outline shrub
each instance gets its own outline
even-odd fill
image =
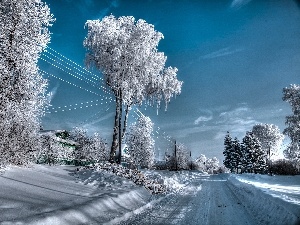
[[[295,175],[300,174],[298,170],[295,165],[290,161],[285,159],[281,159],[274,162],[270,165],[271,172],[274,174],[281,175]]]

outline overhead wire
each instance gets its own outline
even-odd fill
[[[59,69],[65,73],[82,81],[92,86],[97,89],[102,91],[106,93],[108,93],[103,86],[99,85],[100,86],[103,88],[104,89],[102,89],[98,87],[93,84],[89,83],[81,78],[73,74],[58,66],[41,57],[40,59],[57,68],[58,69]]]
[[[61,57],[61,58],[63,58],[70,62],[74,65],[75,65],[74,68],[80,71],[93,77],[93,79],[99,79],[103,80],[103,78],[97,76],[92,73],[85,68],[81,66],[75,62],[71,60],[65,56],[48,46],[47,47],[47,48],[43,51],[48,52],[47,50],[50,50]],[[67,61],[66,64],[69,64],[70,65]],[[63,61],[62,59],[61,60]]]
[[[85,91],[89,92],[98,96],[103,96],[95,92],[89,90],[80,86],[70,82],[54,75],[49,73],[45,71],[40,69],[40,71],[42,74],[50,76],[55,78],[59,80],[67,83],[68,84],[81,89],[81,90],[85,90]]]

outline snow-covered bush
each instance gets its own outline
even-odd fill
[[[81,128],[75,127],[70,133],[70,139],[77,143],[77,144],[73,153],[73,156],[75,165],[79,165],[92,163],[101,161],[105,161],[108,160],[109,156],[109,151],[107,147],[106,141],[97,133],[96,133],[91,137],[90,138],[87,134],[87,130]]]
[[[65,150],[64,149],[62,145],[56,140],[55,136],[51,135],[41,135],[41,137],[40,139],[42,144],[39,152],[37,156],[37,162],[40,163],[45,163],[51,165],[52,163],[52,165],[57,163],[64,153]]]
[[[135,184],[144,186],[149,192],[153,194],[157,194],[166,192],[166,187],[158,181],[154,179],[150,179],[146,176],[140,171],[136,169],[129,169],[118,164],[112,164],[108,162],[104,163],[97,163],[93,166],[82,167],[80,170],[89,169],[93,169],[97,171],[103,171],[103,170],[114,174],[118,176],[126,178],[134,182]]]
[[[47,5],[41,1],[31,0],[1,0],[0,5],[0,110],[0,165],[11,164],[23,165],[34,159],[35,153],[40,147],[38,132],[40,125],[40,119],[44,114],[44,108],[47,104],[47,98],[45,94],[47,82],[39,73],[37,64],[39,56],[50,40],[50,35],[48,28],[54,20]]]
[[[125,142],[127,145],[128,153],[130,156],[130,158],[136,166],[140,166],[143,168],[149,168],[153,165],[154,157],[154,145],[155,143],[152,132],[153,132],[153,123],[152,123],[150,118],[145,116],[141,116],[138,120],[137,122],[130,126],[128,133],[127,132]]]

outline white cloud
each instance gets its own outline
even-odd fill
[[[250,109],[246,106],[241,106],[243,107],[239,107],[230,111],[228,111],[220,113],[219,117],[222,119],[216,123],[222,123],[232,121],[237,119],[241,116],[245,116],[245,113],[250,111]]]
[[[209,121],[213,119],[212,115],[207,117],[205,116],[201,116],[197,118],[194,122],[195,125],[197,125],[201,122],[205,122]]]
[[[239,48],[233,49],[231,47],[227,47],[216,51],[203,56],[201,57],[204,59],[211,59],[215,58],[220,57],[231,55],[235,53],[240,52],[244,50],[243,48]]]
[[[244,106],[239,107],[229,111],[223,112],[219,115],[220,120],[215,123],[219,125],[219,130],[215,136],[215,140],[222,139],[223,139],[227,131],[229,131],[233,136],[237,136],[239,138],[243,137],[247,131],[251,130],[252,127],[259,122],[255,120],[252,116],[253,113],[251,109],[245,104],[243,104]]]
[[[244,6],[250,2],[252,1],[250,0],[233,0],[231,4],[231,8],[240,8]]]

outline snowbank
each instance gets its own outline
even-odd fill
[[[273,177],[265,175],[247,174],[241,175],[230,175],[228,179],[228,185],[237,198],[240,200],[240,204],[244,206],[250,214],[254,216],[256,220],[260,222],[260,224],[274,224],[287,225],[296,224],[300,222],[300,209],[299,205],[288,202],[278,196],[271,195],[270,189],[267,191],[265,190],[268,189],[267,181],[269,181],[269,186],[278,182],[277,186],[286,187],[281,190],[287,190],[290,188],[289,183],[297,183],[299,186],[298,178],[292,179],[288,183],[289,177],[284,177],[278,180],[277,177]],[[297,185],[294,187],[296,191],[300,190]],[[267,198],[266,195],[270,195]]]
[[[102,224],[122,215],[137,209],[149,202],[151,195],[142,187],[136,185],[127,179],[118,177],[114,175],[105,173],[94,173],[90,171],[74,174],[75,167],[71,166],[48,166],[38,165],[31,168],[24,168],[12,167],[0,176],[0,223],[4,225],[11,224],[54,224],[58,225],[62,224],[66,225],[71,224]]]

